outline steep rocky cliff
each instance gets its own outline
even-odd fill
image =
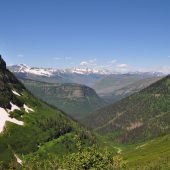
[[[107,104],[106,103],[106,102],[101,99],[92,88],[83,85],[67,83],[61,84],[54,84],[29,80],[22,80],[26,87],[36,96],[52,105],[56,106],[64,111],[69,115],[77,119],[81,118]]]

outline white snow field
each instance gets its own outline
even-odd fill
[[[16,154],[14,155],[17,161],[20,165],[22,165],[22,161]]]
[[[12,90],[12,93],[18,96],[21,96],[19,93],[14,90]]]
[[[24,125],[24,122],[22,121],[20,121],[14,118],[10,118],[8,113],[5,109],[0,107],[0,133],[2,133],[5,126],[6,121],[8,121],[14,123],[18,125],[22,125],[20,126]]]
[[[25,103],[24,106],[23,106],[26,112],[28,113],[31,112],[29,111],[34,112],[34,110],[26,105]]]

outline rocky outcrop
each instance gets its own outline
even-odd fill
[[[1,54],[0,57],[0,69],[5,70],[6,70],[6,62],[3,60]]]

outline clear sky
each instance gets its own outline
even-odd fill
[[[81,65],[86,66],[92,66],[120,68],[146,68],[148,67],[157,69],[158,68],[169,69],[170,65],[170,0],[0,0],[0,52],[4,57],[8,64],[15,64],[24,63],[31,66],[54,67],[61,68],[77,66]]]

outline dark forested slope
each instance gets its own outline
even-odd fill
[[[98,132],[102,134],[110,133],[119,140],[126,142],[145,141],[143,140],[151,139],[154,137],[166,134],[170,132],[170,75],[164,78],[139,92],[132,95],[116,103],[109,106],[103,108],[91,114],[83,120],[84,124],[94,129]]]

